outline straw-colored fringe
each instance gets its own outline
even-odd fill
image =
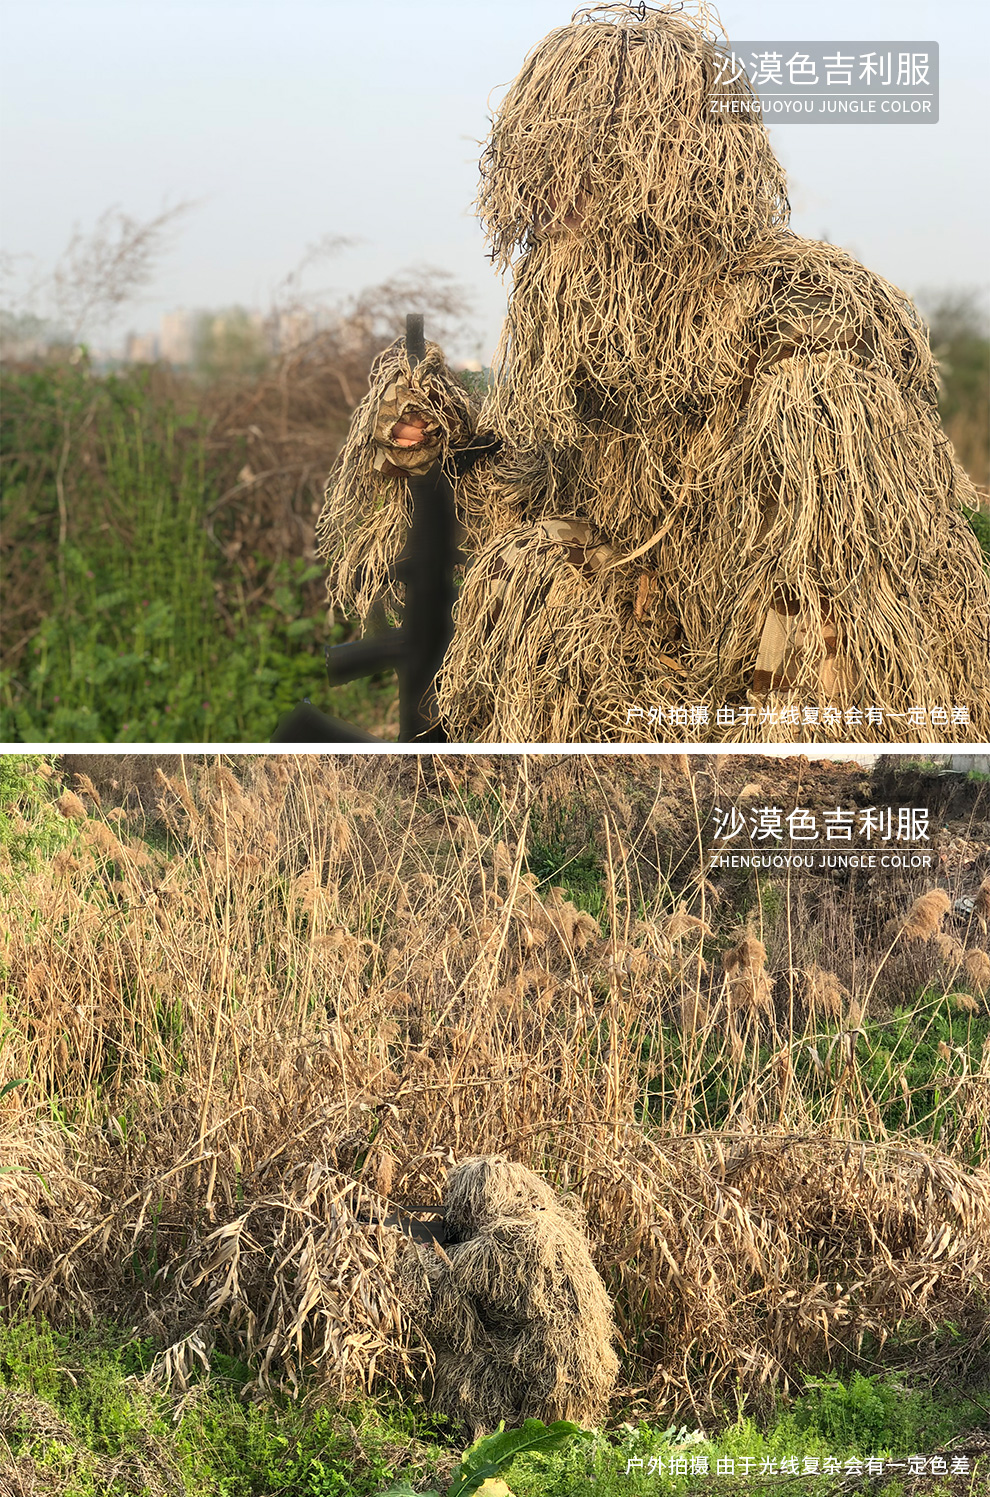
[[[456,487],[473,562],[456,608],[456,634],[440,680],[440,706],[453,737],[479,741],[930,740],[932,726],[909,721],[911,707],[968,707],[970,722],[940,726],[936,737],[968,741],[990,737],[990,586],[977,544],[960,510],[978,499],[938,424],[935,367],[920,318],[907,296],[833,246],[799,239],[788,231],[785,183],[759,118],[707,112],[723,54],[705,32],[710,14],[613,8],[553,32],[533,50],[499,110],[483,160],[479,205],[497,263],[515,279],[492,390],[477,422],[504,439],[500,458],[479,464]],[[394,346],[357,416],[320,526],[334,602],[365,614],[401,544],[407,517],[404,480],[382,478],[371,469],[375,409],[403,356]],[[615,562],[590,574],[560,547],[548,549],[541,522],[575,517],[587,523],[591,544],[611,547]],[[859,710],[839,730],[769,721],[771,710],[792,706]],[[469,423],[466,397],[439,361],[431,366],[434,389]],[[707,723],[650,722],[649,708],[706,707]],[[748,725],[715,723],[721,705],[763,708]],[[788,651],[773,644],[789,629],[799,643]],[[745,96],[745,79],[721,91]]]
[[[414,1286],[419,1278],[420,1322],[436,1354],[432,1403],[451,1419],[464,1422],[475,1436],[504,1420],[513,1426],[532,1416],[548,1423],[564,1418],[594,1425],[603,1418],[618,1371],[612,1305],[593,1263],[580,1212],[559,1199],[534,1172],[500,1155],[467,1159],[452,1169],[444,1195],[444,1215],[456,1238],[441,1255],[422,1251],[415,1263],[407,1262],[407,1276]]]
[[[365,617],[375,603],[395,607],[402,598],[392,570],[400,554],[411,515],[407,482],[402,475],[381,471],[382,429],[398,418],[403,409],[428,411],[434,419],[441,445],[463,446],[475,428],[478,413],[467,390],[447,367],[438,345],[428,341],[424,360],[412,369],[401,338],[381,353],[372,366],[369,392],[354,412],[339,465],[328,486],[325,503],[317,525],[317,549],[329,559],[328,597],[332,605]],[[394,447],[384,452],[393,467],[408,458],[408,451]]]

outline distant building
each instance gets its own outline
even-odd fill
[[[158,341],[159,356],[165,361],[175,366],[188,366],[192,364],[194,355],[195,318],[193,314],[182,309],[161,315]]]
[[[960,772],[967,772],[990,775],[990,754],[951,754],[949,758],[949,763],[952,770]]]
[[[125,342],[124,359],[129,364],[153,363],[157,361],[159,355],[158,348],[158,337],[154,334],[137,334],[132,332],[128,334]]]

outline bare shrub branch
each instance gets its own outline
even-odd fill
[[[73,342],[95,327],[111,323],[120,309],[151,281],[175,223],[195,205],[187,200],[160,212],[154,219],[142,221],[113,206],[104,212],[88,235],[77,226],[51,277],[51,295],[56,318],[69,328]]]

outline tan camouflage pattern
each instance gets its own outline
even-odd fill
[[[426,474],[440,454],[443,431],[440,422],[424,400],[423,393],[406,383],[397,380],[390,383],[382,393],[376,416],[374,430],[375,454],[373,460],[373,468],[387,476]],[[392,432],[398,421],[413,415],[421,417],[426,421],[422,444],[412,447],[401,447],[392,439]]]
[[[532,525],[517,527],[501,535],[481,552],[471,568],[471,586],[485,585],[488,602],[488,621],[490,629],[494,629],[505,608],[510,607],[523,619],[531,617],[546,600],[556,578],[566,566],[590,582],[610,564],[621,559],[621,553],[609,544],[595,540],[591,525],[581,518],[549,518]]]

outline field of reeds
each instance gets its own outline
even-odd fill
[[[368,1398],[420,1412],[381,1468],[434,1476],[461,1435],[428,1422],[429,1351],[395,1279],[395,1233],[373,1221],[388,1208],[436,1205],[448,1166],[469,1154],[506,1153],[580,1201],[620,1331],[621,1376],[598,1460],[635,1447],[635,1432],[680,1424],[713,1432],[809,1398],[808,1377],[825,1390],[892,1376],[967,1403],[970,1429],[990,1401],[990,1012],[990,811],[983,790],[936,835],[937,866],[923,876],[856,872],[792,880],[703,866],[712,807],[770,794],[868,805],[871,787],[861,770],[744,758],[299,758],[19,761],[4,756],[0,1037],[0,1303],[10,1327],[0,1361],[0,1456],[23,1484],[10,1491],[378,1492],[353,1412],[340,1484],[231,1485],[85,1486],[72,1442],[58,1435],[44,1390],[83,1383],[85,1327],[118,1327],[117,1379],[129,1375],[134,1397],[167,1399],[176,1419],[205,1418],[202,1381],[218,1367],[248,1401],[299,1398],[318,1420]],[[511,1476],[515,1493],[612,1491],[575,1465]],[[32,1485],[44,1450],[66,1485]],[[673,1492],[633,1472],[613,1490]]]

